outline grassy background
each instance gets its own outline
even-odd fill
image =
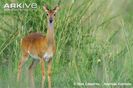
[[[106,86],[102,85],[98,86],[75,86],[74,83],[81,82],[86,83],[98,83],[102,84],[107,82],[120,83],[126,82],[127,83],[133,83],[133,54],[132,56],[133,48],[133,16],[133,12],[132,8],[133,0],[62,0],[61,4],[61,8],[56,16],[55,23],[55,32],[57,49],[56,54],[53,59],[52,76],[52,87],[55,88],[132,88],[133,86]],[[46,15],[42,8],[42,7],[46,2],[51,9],[58,4],[58,0],[29,0],[1,0],[0,3],[0,88],[20,88],[28,88],[27,73],[28,68],[30,63],[31,63],[31,59],[29,59],[24,66],[23,69],[22,81],[19,87],[16,82],[17,70],[18,61],[21,59],[20,41],[22,37],[32,32],[40,32],[46,35],[47,27]],[[38,8],[34,10],[29,9],[20,11],[19,10],[9,11],[4,11],[3,7],[5,3],[12,3],[10,2],[27,3],[32,3],[34,2],[38,4]],[[35,81],[37,88],[41,87],[40,86],[41,78],[41,72],[40,65],[38,65],[35,71]],[[47,84],[48,82],[46,78],[45,84],[45,88],[47,88]],[[47,62],[46,65],[47,68]]]

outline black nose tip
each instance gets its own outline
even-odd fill
[[[54,20],[49,20],[50,23],[54,22],[52,21]]]

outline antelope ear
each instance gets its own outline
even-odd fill
[[[58,6],[57,6],[53,9],[55,13],[61,8]]]
[[[49,10],[47,5],[44,5],[43,8],[45,12],[49,12],[47,11]]]

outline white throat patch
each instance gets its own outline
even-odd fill
[[[46,52],[43,57],[44,57],[45,62],[46,61],[48,61],[53,57],[53,53],[50,53]]]

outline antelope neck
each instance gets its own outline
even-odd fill
[[[48,42],[49,44],[53,44],[54,42],[54,26],[53,22],[51,23],[48,22],[48,26],[47,35]]]

